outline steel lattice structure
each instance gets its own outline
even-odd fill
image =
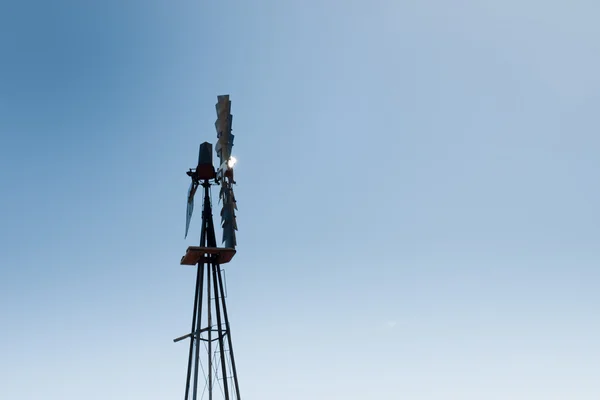
[[[197,270],[191,332],[174,340],[176,342],[190,338],[185,394],[185,400],[196,400],[207,395],[209,400],[219,397],[225,400],[241,400],[225,294],[225,287],[221,265],[230,261],[235,254],[237,224],[235,213],[237,209],[233,189],[233,168],[236,160],[231,156],[233,144],[231,102],[228,95],[218,96],[216,107],[217,117],[215,124],[217,132],[217,143],[215,148],[219,161],[219,167],[215,170],[212,159],[212,144],[205,142],[200,145],[197,167],[186,172],[192,181],[188,193],[185,237],[187,237],[194,206],[194,198],[198,188],[202,187],[203,197],[202,222],[199,246],[190,246],[181,261],[181,265],[197,265]],[[220,185],[219,199],[222,206],[221,213],[221,223],[223,230],[223,247],[217,247],[210,194],[212,185]],[[202,370],[204,378],[204,385],[199,379]]]

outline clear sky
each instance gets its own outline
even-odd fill
[[[0,398],[20,400],[183,399],[188,345],[171,341],[190,330],[194,268],[178,266],[186,247],[198,241],[198,212],[187,240],[183,240],[189,167],[194,166],[200,141],[213,141],[216,95],[231,94],[237,163],[238,254],[226,270],[229,308],[242,395],[247,400],[409,399],[414,400],[597,400],[600,396],[600,291],[600,188],[600,30],[598,1],[261,0],[255,1],[58,0],[54,1],[4,0],[0,7]]]

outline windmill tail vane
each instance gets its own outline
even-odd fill
[[[186,220],[185,237],[186,239],[188,233],[192,215],[194,207],[194,196],[198,186],[198,182],[196,182],[192,181],[189,188],[188,193],[187,205]]]

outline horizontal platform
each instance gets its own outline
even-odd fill
[[[232,248],[221,248],[209,247],[191,246],[187,248],[186,253],[181,260],[180,265],[195,265],[201,262],[207,263],[214,262],[221,264],[228,263],[232,259],[236,252],[236,250]]]

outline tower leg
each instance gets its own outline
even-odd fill
[[[199,372],[200,347],[201,345],[200,337],[201,333],[202,309],[203,283],[204,269],[204,264],[198,264],[198,273],[200,277],[200,288],[199,293],[197,299],[199,306],[197,309],[197,320],[198,322],[192,337],[192,343],[195,343],[195,354],[194,375],[194,379],[193,400],[197,399],[198,378]],[[189,398],[186,396],[186,400]]]
[[[220,354],[222,374],[224,381],[223,383],[225,399],[229,399],[229,385],[227,379],[227,369],[225,357],[224,334],[221,319],[220,300],[224,298],[224,293],[219,291],[217,280],[217,272],[215,271],[220,270],[219,265],[213,263],[211,267],[213,274],[213,280],[215,296],[215,304],[217,321],[218,333],[218,338],[220,350]]]
[[[189,399],[189,393],[191,374],[193,368],[195,370],[194,379],[194,398],[196,397],[197,379],[197,366],[199,357],[198,353],[199,343],[196,339],[196,336],[200,336],[199,327],[201,319],[202,301],[203,279],[204,275],[203,270],[204,265],[199,263],[197,273],[193,314],[191,332],[191,337],[189,351],[187,374],[185,396],[185,400]],[[196,348],[195,361],[193,364],[193,354],[194,347]]]
[[[217,270],[217,274],[220,291],[223,295],[221,298],[222,300],[222,305],[225,327],[227,334],[227,338],[230,355],[231,364],[234,384],[235,386],[236,400],[241,400],[235,360],[232,342],[232,338],[231,333],[228,316],[225,298],[224,295],[224,289],[222,275],[220,268]]]
[[[213,356],[212,347],[212,313],[211,311],[212,307],[210,277],[211,279],[211,265],[209,264],[207,271],[207,303],[208,307],[207,312],[207,337],[208,335],[207,343],[208,351],[207,349],[208,357],[208,390],[209,400],[212,400],[213,396],[213,371],[212,360]]]

